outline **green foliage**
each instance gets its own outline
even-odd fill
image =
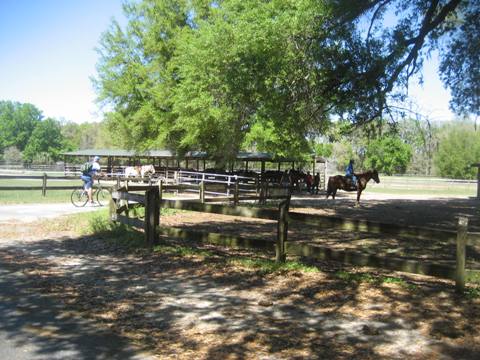
[[[306,265],[300,262],[294,261],[287,261],[283,263],[279,263],[273,260],[268,259],[240,257],[236,257],[228,261],[232,264],[238,266],[242,266],[248,268],[253,269],[263,274],[266,274],[278,272],[299,271],[308,272],[317,272],[319,271],[317,267]]]
[[[439,125],[432,123],[427,119],[423,120],[407,118],[397,124],[398,134],[402,139],[404,141],[412,147],[412,159],[407,169],[409,173],[425,175],[429,176],[433,174],[433,160],[434,154],[437,150]]]
[[[477,173],[477,169],[470,166],[479,162],[480,156],[480,132],[474,130],[472,124],[460,123],[446,125],[440,136],[438,150],[434,157],[434,161],[440,176],[452,178],[465,179],[474,179]]]
[[[162,244],[154,247],[154,251],[158,253],[165,254],[173,255],[181,257],[200,256],[198,257],[206,258],[214,256],[214,252],[194,247],[190,247],[177,245],[170,245]]]
[[[480,34],[480,3],[477,1],[463,1],[460,7],[460,14],[449,19],[450,35],[443,48],[440,68],[441,78],[446,86],[450,88],[452,97],[450,102],[451,108],[460,114],[471,114],[480,115],[480,65],[479,61],[480,37],[477,35]]]
[[[13,146],[10,146],[4,150],[4,153],[3,158],[6,162],[15,163],[21,162],[22,158],[22,155],[20,151],[17,147]]]
[[[313,145],[314,151],[314,153],[318,156],[320,156],[326,158],[331,157],[333,153],[333,144],[331,143],[316,143]]]
[[[364,282],[378,285],[385,284],[397,284],[404,288],[411,290],[417,289],[416,285],[408,283],[408,282],[401,278],[388,276],[381,276],[366,272],[351,272],[340,270],[335,273],[336,277],[348,283],[360,283]]]
[[[35,128],[40,122],[42,118],[42,113],[34,105],[8,101],[0,101],[0,153],[3,153],[6,148],[14,146],[20,151],[24,150]]]
[[[350,160],[353,159],[356,165],[355,168],[356,169],[360,168],[359,164],[358,157],[355,153],[351,143],[348,142],[348,140],[342,140],[344,141],[334,143],[332,152],[337,164],[337,171],[344,172]]]
[[[444,43],[440,39],[447,38],[453,46],[442,53],[447,64],[442,69],[447,84],[461,89],[462,96],[455,96],[454,107],[471,111],[478,102],[477,75],[479,46],[475,37],[478,21],[472,16],[479,7],[472,1],[428,2],[423,0],[355,1],[344,0],[329,2],[310,0],[265,1],[243,0],[226,0],[215,2],[200,0],[143,0],[128,2],[124,8],[129,24],[124,28],[114,21],[102,37],[99,48],[98,74],[95,81],[100,102],[113,110],[107,116],[108,127],[117,146],[143,150],[157,147],[169,147],[182,153],[191,150],[204,150],[221,163],[231,160],[239,150],[247,149],[272,152],[278,156],[303,156],[314,151],[309,140],[326,133],[331,118],[340,119],[339,133],[380,119],[391,101],[400,102],[405,96],[403,90],[410,77],[420,70],[424,54]],[[465,69],[460,67],[468,56],[469,82],[460,85]],[[396,11],[399,17],[397,22],[382,22],[384,14]],[[352,151],[363,161],[364,149],[352,142]],[[365,131],[382,135],[382,123],[376,129],[376,125]],[[453,26],[458,19],[465,21],[465,26]],[[393,165],[404,171],[402,160]],[[425,161],[425,166],[430,173],[431,163]],[[470,36],[462,42],[462,33]],[[365,23],[371,25],[366,35]],[[369,141],[376,137],[365,134]]]
[[[63,138],[59,122],[50,118],[47,118],[37,124],[28,141],[28,143],[23,153],[24,160],[31,162],[35,160],[39,162],[45,162],[56,161],[59,157],[60,152],[63,148]]]
[[[389,135],[384,137],[373,140],[366,148],[365,161],[365,165],[367,168],[376,169],[380,172],[388,175],[404,173],[411,159],[412,155],[411,146],[403,142],[398,136]]]
[[[61,130],[64,141],[64,150],[68,151],[80,149],[98,149],[117,148],[108,131],[107,125],[105,122],[99,123],[85,123],[79,124],[71,122],[63,122],[61,125]]]

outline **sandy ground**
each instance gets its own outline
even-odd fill
[[[163,239],[169,245],[154,253],[129,251],[98,236],[79,236],[67,230],[60,230],[37,223],[0,225],[0,239],[10,239],[0,245],[0,262],[3,272],[22,272],[30,284],[27,288],[20,287],[16,297],[24,300],[20,311],[51,311],[36,306],[25,294],[39,294],[61,304],[65,311],[77,314],[95,323],[98,328],[115,334],[162,359],[378,359],[382,358],[449,359],[477,359],[480,355],[479,321],[480,299],[454,294],[452,283],[424,277],[342,266],[332,263],[314,262],[317,272],[291,271],[282,270],[270,273],[243,266],[238,259],[253,259],[263,257],[259,253]],[[18,323],[19,312],[3,312],[0,331],[13,333],[45,350],[56,336],[53,320],[37,323],[37,333],[14,326]],[[81,324],[71,330],[63,329],[61,347],[71,346],[70,341],[83,331]],[[179,249],[192,247],[197,252],[183,254]]]
[[[9,205],[0,205],[0,224],[4,223],[5,224],[13,222],[21,222],[26,223],[42,219],[55,218],[63,215],[70,214],[94,211],[103,208],[97,205],[96,206],[76,207],[69,203],[54,203],[50,204],[31,204]]]

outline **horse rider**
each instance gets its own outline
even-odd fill
[[[354,166],[354,161],[355,160],[351,159],[346,169],[346,177],[350,178],[352,180],[352,184],[355,188],[357,185],[357,178],[354,173],[353,164]]]

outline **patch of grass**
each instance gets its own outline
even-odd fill
[[[417,288],[416,285],[411,284],[401,278],[388,276],[377,276],[367,272],[361,272],[357,273],[340,270],[335,273],[336,277],[346,282],[351,283],[360,283],[364,282],[379,285],[387,283],[388,284],[396,284],[406,289],[413,290]]]
[[[470,287],[465,290],[464,294],[467,298],[471,299],[475,299],[480,298],[480,286],[476,286],[474,287]]]
[[[57,219],[42,222],[40,226],[49,231],[72,231],[81,236],[94,236],[105,240],[110,243],[131,249],[138,248],[144,248],[145,246],[143,233],[123,224],[112,222],[109,219],[109,213],[107,208],[92,212],[87,212],[70,215]]]
[[[175,255],[180,257],[199,256],[203,258],[211,257],[215,255],[212,251],[210,251],[193,247],[181,246],[174,246],[163,244],[154,247],[154,252],[165,254]]]
[[[287,261],[284,263],[278,263],[273,260],[267,259],[255,259],[243,257],[236,257],[229,260],[230,264],[256,270],[263,274],[268,274],[276,272],[300,271],[305,272],[319,272],[318,268],[294,261]]]
[[[47,189],[46,196],[44,197],[41,190],[4,190],[0,191],[0,204],[15,204],[38,203],[52,203],[69,202],[72,190],[57,190],[53,188],[56,186],[81,186],[81,180],[47,180]],[[0,186],[4,187],[17,187],[42,186],[42,179],[0,179]]]
[[[175,214],[186,212],[183,210],[167,208],[161,208],[161,215],[165,216],[172,215],[177,215]]]
[[[404,195],[425,195],[446,196],[444,197],[453,196],[475,196],[474,190],[470,189],[457,188],[443,189],[436,189],[420,188],[416,189],[412,188],[407,189],[397,188],[388,188],[373,187],[365,189],[365,193],[379,193],[383,194]]]

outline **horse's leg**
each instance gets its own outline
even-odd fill
[[[359,207],[360,206],[359,203],[360,197],[363,190],[362,188],[361,190],[360,186],[357,191],[357,198],[356,202],[355,207]]]

